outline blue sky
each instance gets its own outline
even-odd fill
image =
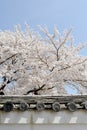
[[[3,30],[13,30],[13,26],[17,24],[20,24],[24,29],[24,23],[27,22],[33,29],[37,30],[37,25],[41,25],[45,26],[46,25],[49,29],[51,33],[54,26],[55,24],[59,29],[61,31],[67,28],[68,29],[72,27],[73,27],[73,34],[76,41],[76,43],[85,42],[87,41],[87,0],[0,0],[0,29]],[[87,55],[87,47],[81,51],[82,56],[83,55]]]

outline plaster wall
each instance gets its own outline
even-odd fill
[[[48,129],[53,130],[73,130],[78,128],[80,130],[87,130],[87,110],[78,110],[75,112],[71,112],[67,110],[64,110],[59,112],[47,111],[48,110],[39,112],[37,111],[31,110],[29,111],[22,112],[18,111],[13,111],[8,113],[1,111],[0,112],[0,130],[20,130],[18,129],[23,130],[50,130]]]

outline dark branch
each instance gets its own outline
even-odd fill
[[[10,59],[17,55],[18,54],[15,54],[7,58],[1,62],[0,61],[0,65],[1,65]]]
[[[1,85],[0,91],[3,90],[5,89],[3,88],[5,88],[7,84],[2,84],[2,87]]]
[[[0,95],[5,95],[3,91],[0,91]]]
[[[0,91],[5,89],[5,87],[13,81],[17,81],[17,79],[12,79],[12,77],[9,79],[6,78],[6,76],[3,76],[3,83],[0,88]]]
[[[55,88],[55,86],[54,86],[47,88],[47,90],[49,90]]]
[[[32,89],[33,90],[29,90],[26,94],[23,95],[29,95],[27,94],[34,93],[36,95],[38,95],[38,91],[42,90],[45,86],[45,85],[44,83],[41,87]]]

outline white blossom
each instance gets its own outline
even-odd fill
[[[44,28],[40,27],[40,30],[45,34],[44,38],[39,35],[41,34],[36,34],[36,32],[32,31],[28,25],[26,23],[26,30],[24,31],[21,30],[20,26],[16,26],[14,32],[8,31],[0,31],[0,77],[3,78],[3,82],[0,85],[0,90],[4,90],[6,94],[56,94],[62,94],[66,93],[65,84],[69,82],[78,84],[78,85],[83,87],[76,87],[76,88],[80,94],[81,93],[87,92],[87,74],[86,69],[87,71],[87,66],[85,67],[87,59],[87,57],[81,56],[79,55],[79,51],[83,48],[85,47],[86,43],[78,44],[80,45],[75,46],[74,40],[72,34],[71,36],[72,28],[68,31],[64,31],[62,35],[56,27],[54,29],[54,33],[50,34],[47,28]]]

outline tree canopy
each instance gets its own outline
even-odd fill
[[[54,94],[59,95],[57,94],[62,94],[67,93],[66,89],[65,88],[65,84],[69,83],[72,84],[73,88],[77,89],[78,93],[87,93],[87,82],[86,65],[87,57],[79,55],[79,51],[85,47],[86,43],[83,43],[76,45],[74,39],[72,35],[72,29],[68,30],[64,30],[63,33],[60,33],[56,26],[54,29],[53,34],[49,33],[48,29],[46,28],[39,27],[40,31],[44,32],[44,36],[42,36],[34,31],[26,24],[25,30],[23,32],[20,26],[15,26],[15,27],[13,32],[8,30],[4,31],[0,31],[0,76],[2,81],[0,84],[0,91],[2,91],[6,94],[19,95],[36,94],[34,95],[43,94],[48,94],[46,95]]]

